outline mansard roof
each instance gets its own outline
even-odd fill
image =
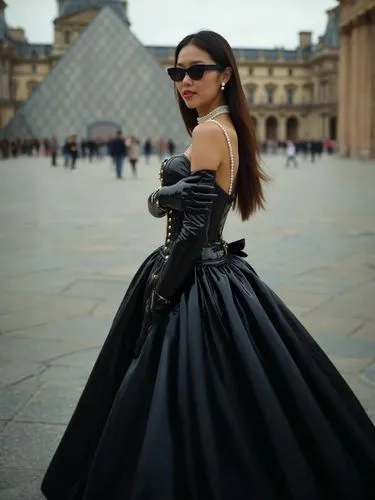
[[[263,58],[266,61],[276,61],[280,58],[289,61],[301,59],[305,60],[310,58],[312,54],[312,47],[299,48],[293,49],[276,48],[272,49],[266,48],[237,48],[232,49],[237,60],[244,60],[247,62],[256,61]],[[174,52],[175,46],[147,46],[146,48],[158,59],[168,59],[170,54]]]
[[[0,9],[0,41],[4,42],[10,39],[7,22],[6,22],[4,9]]]
[[[324,46],[332,48],[339,48],[339,31],[340,15],[340,11],[339,6],[334,8],[327,11],[328,19],[325,32],[322,37],[322,39]]]

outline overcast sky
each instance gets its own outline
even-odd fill
[[[146,45],[174,45],[187,34],[202,29],[211,29],[219,32],[226,37],[232,46],[273,48],[278,45],[293,49],[297,44],[299,31],[313,31],[313,41],[317,42],[317,37],[324,31],[326,23],[326,10],[337,5],[336,0],[180,0],[128,0],[128,11],[133,33]],[[7,21],[10,26],[22,26],[26,28],[27,36],[30,42],[52,43],[53,31],[52,21],[57,15],[57,0],[6,0],[8,7],[6,11]]]

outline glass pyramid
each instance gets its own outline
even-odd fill
[[[148,137],[155,139],[172,139],[182,147],[189,142],[178,108],[174,93],[173,86],[166,72],[157,61],[131,32],[127,25],[108,7],[104,7],[24,104],[19,108],[14,117],[0,133],[2,137],[40,138],[56,136],[60,143],[68,136],[75,134],[79,137],[87,137],[92,126],[98,123],[112,123],[121,128],[125,135],[135,135],[142,140]]]

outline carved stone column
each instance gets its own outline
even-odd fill
[[[358,90],[358,132],[359,156],[363,158],[369,158],[371,147],[371,111],[372,97],[371,74],[371,63],[373,47],[372,43],[372,28],[367,19],[359,28],[359,34],[360,54],[358,72],[359,85]]]
[[[359,73],[361,52],[360,54],[360,37],[359,26],[355,25],[352,32],[351,55],[351,68],[350,72],[351,76],[350,101],[350,113],[348,117],[348,120],[350,124],[349,132],[350,138],[350,156],[357,156],[359,152],[359,146],[360,138],[359,131],[360,111],[359,107],[360,81]]]
[[[340,40],[339,71],[339,87],[338,91],[339,95],[338,126],[338,137],[340,154],[346,157],[349,153],[350,146],[349,129],[349,111],[350,79],[350,67],[351,59],[350,44],[351,38],[349,33],[341,33]]]
[[[370,39],[369,49],[371,56],[369,62],[370,88],[371,95],[371,99],[369,104],[370,120],[370,143],[371,155],[375,158],[375,60],[373,55],[372,48],[375,47],[375,7],[371,13],[371,21],[369,29],[369,33]]]

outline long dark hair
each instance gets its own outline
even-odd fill
[[[212,31],[205,30],[185,37],[177,46],[175,52],[175,65],[177,64],[179,53],[187,45],[193,45],[208,53],[215,62],[225,68],[232,67],[232,75],[224,90],[225,101],[229,105],[231,117],[238,136],[239,158],[239,166],[235,189],[236,201],[235,205],[240,213],[242,220],[247,220],[257,209],[264,209],[265,201],[262,183],[270,180],[267,174],[261,169],[260,162],[259,147],[252,118],[250,114],[241,82],[234,54],[228,42],[220,35]],[[197,111],[187,107],[178,92],[175,88],[181,114],[187,130],[190,135],[197,124]]]

